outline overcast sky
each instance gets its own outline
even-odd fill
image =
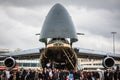
[[[119,53],[120,53],[120,0],[0,0],[0,48],[4,48],[13,49],[19,48],[24,49],[35,48],[43,46],[43,44],[39,42],[39,36],[34,35],[37,33],[40,33],[41,29],[42,26],[46,16],[52,6],[58,3],[62,4],[68,11],[71,16],[75,26],[77,32],[86,34],[83,36],[78,36],[79,40],[78,42],[73,45],[79,47],[83,48],[97,50],[109,52],[112,52],[112,36],[111,32],[117,32],[117,34],[115,36],[115,42],[116,52]]]

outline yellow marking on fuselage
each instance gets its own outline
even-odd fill
[[[48,43],[47,48],[55,48],[62,47],[67,48],[71,48],[70,44],[65,43],[61,42],[55,42],[50,44],[49,45]]]

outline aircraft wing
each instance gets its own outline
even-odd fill
[[[95,50],[80,48],[74,48],[75,52],[76,51],[78,58],[83,58],[98,59],[103,59],[108,56],[112,57],[116,60],[120,60],[120,54],[116,54],[100,51]],[[28,59],[35,58],[39,58],[42,50],[45,50],[42,48],[33,48],[35,49],[22,50],[14,52],[6,53],[0,53],[0,60],[5,59],[5,57],[9,57],[9,56],[19,59]]]
[[[25,59],[38,58],[40,57],[40,53],[42,49],[43,51],[43,48],[33,48],[35,49],[22,50],[14,52],[4,53],[0,53],[0,60],[4,59],[6,57],[11,57],[9,56],[19,59]]]
[[[80,48],[76,48],[78,54],[77,54],[79,58],[84,58],[97,59],[103,59],[108,56],[112,57],[116,60],[120,60],[120,54],[115,54],[101,51],[93,50]]]

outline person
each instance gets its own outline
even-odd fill
[[[20,70],[18,69],[16,72],[16,80],[21,80]]]
[[[120,74],[119,67],[118,65],[114,73],[114,80],[120,80]]]
[[[7,80],[7,77],[5,72],[3,70],[3,72],[1,76],[1,80]]]
[[[14,72],[10,71],[10,76],[8,80],[13,80],[13,73]]]
[[[38,77],[39,79],[37,80],[42,80],[43,76],[42,77],[42,72],[43,71],[39,70]]]
[[[109,74],[108,70],[105,70],[104,75],[104,80],[109,80]]]
[[[38,68],[35,72],[35,76],[34,80],[38,80],[39,75],[38,70]]]
[[[87,72],[87,78],[88,80],[92,80],[92,77],[91,72]]]
[[[100,76],[99,72],[95,72],[95,76],[96,80],[99,80]]]
[[[23,67],[21,70],[21,79],[24,80],[27,73],[25,69]]]
[[[112,69],[110,69],[109,72],[109,80],[113,80],[113,74],[114,76]]]
[[[30,80],[34,80],[35,74],[35,70],[33,69],[31,70],[30,71]]]
[[[5,73],[8,80],[10,77],[10,71],[9,70],[5,70]]]
[[[74,80],[73,72],[71,70],[68,76],[69,80]]]
[[[49,76],[49,72],[47,71],[46,66],[43,70],[42,75],[43,73],[43,80],[48,80]]]
[[[60,71],[59,74],[59,79],[62,80],[63,80],[63,77],[64,73],[61,69]]]
[[[25,75],[25,80],[31,80],[30,77],[30,68],[27,72],[26,77]],[[20,78],[20,80],[21,80],[21,79]]]
[[[46,65],[47,69],[49,69],[51,65],[50,59],[49,61]]]
[[[78,70],[77,72],[75,68],[73,72],[74,78],[74,80],[79,80],[80,76],[78,72]]]
[[[52,69],[49,69],[49,80],[53,80],[53,73]]]
[[[59,71],[56,69],[54,69],[53,79],[56,80],[58,80],[59,75]]]
[[[55,66],[55,61],[52,61],[51,64],[51,69],[53,69],[57,66]]]

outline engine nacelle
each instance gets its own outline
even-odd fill
[[[8,58],[5,58],[4,62],[4,66],[5,66],[9,69],[11,69],[15,67],[16,65],[16,60],[15,59],[11,57],[6,57]]]
[[[114,66],[115,64],[115,60],[111,57],[105,57],[102,63],[105,68],[110,68]]]

